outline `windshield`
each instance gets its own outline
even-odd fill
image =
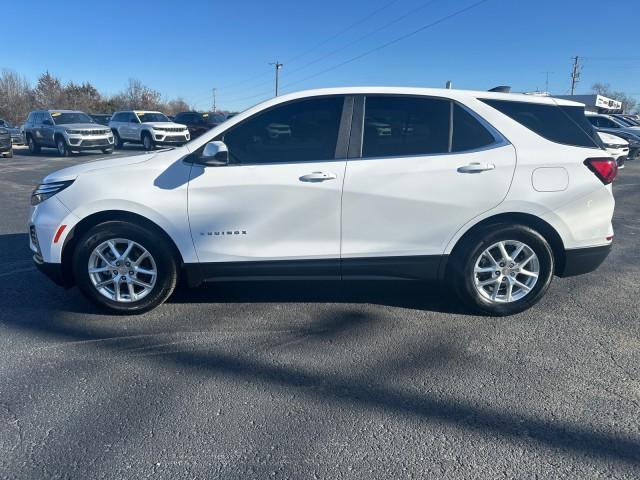
[[[158,112],[136,112],[139,119],[142,123],[155,122],[167,122],[171,121],[163,114]]]
[[[55,124],[60,125],[68,124],[89,123],[95,123],[91,117],[84,113],[80,112],[51,112],[51,116]]]

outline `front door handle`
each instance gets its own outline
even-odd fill
[[[336,179],[337,175],[334,173],[328,172],[330,173],[320,172],[312,172],[314,173],[307,174],[300,177],[299,180],[303,182],[321,182]]]
[[[460,173],[481,173],[481,172],[495,169],[495,164],[485,164],[487,163],[482,164],[477,162],[473,162],[471,163],[460,167],[456,170]]]

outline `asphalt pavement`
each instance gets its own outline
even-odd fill
[[[34,157],[18,148],[13,159],[0,159],[0,478],[155,478],[286,479],[516,478],[640,478],[640,162],[629,162],[614,184],[616,200],[614,251],[596,273],[554,281],[546,297],[530,311],[507,318],[478,317],[467,313],[445,288],[407,282],[301,282],[209,284],[193,290],[180,289],[166,304],[142,316],[109,316],[95,308],[74,289],[64,291],[35,270],[31,262],[26,229],[30,192],[43,176],[57,169],[98,157],[87,154],[58,159],[52,149]]]

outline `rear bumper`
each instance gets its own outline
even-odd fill
[[[565,256],[563,264],[560,268],[556,270],[556,275],[560,277],[566,277],[579,275],[591,272],[597,269],[603,262],[609,254],[611,250],[612,244],[602,246],[565,250]]]

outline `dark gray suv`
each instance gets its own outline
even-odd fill
[[[112,153],[114,146],[114,138],[110,129],[97,123],[88,115],[80,111],[64,110],[39,110],[30,113],[24,126],[24,134],[30,153],[35,154],[40,152],[41,147],[49,147],[56,148],[61,156],[67,156],[72,152],[88,150],[100,150],[104,153]]]

